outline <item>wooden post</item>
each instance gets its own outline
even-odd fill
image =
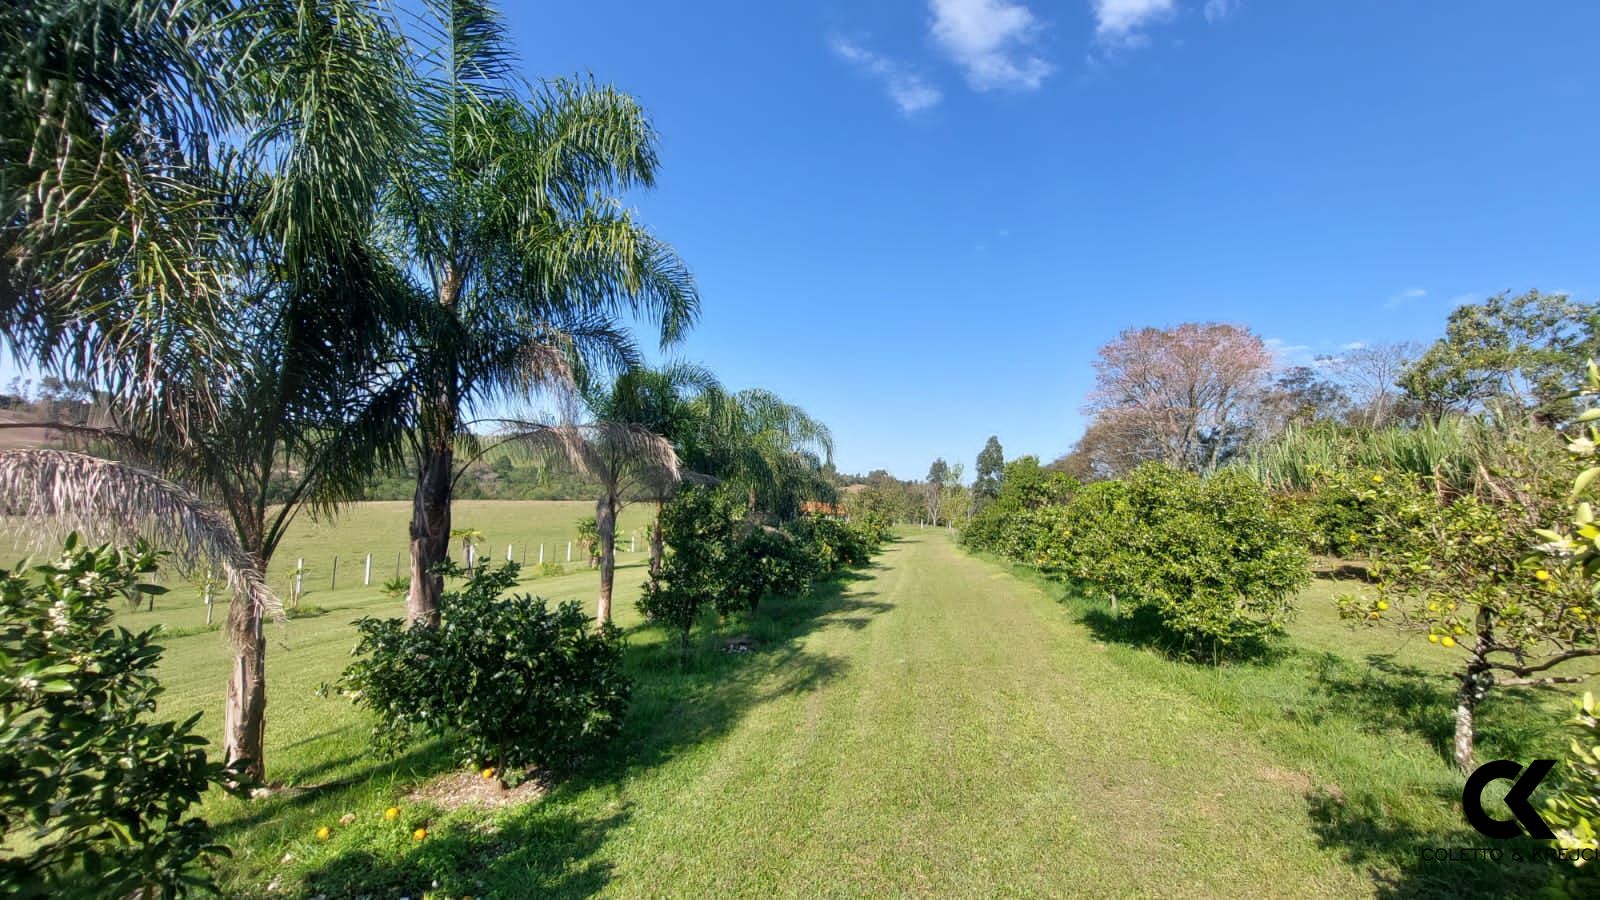
[[[544,552],[544,544],[541,543],[539,546],[538,561],[539,565],[543,566],[545,553]]]
[[[401,559],[404,551],[397,551],[395,567],[394,578],[398,580],[400,572]]]
[[[370,586],[371,570],[371,555],[370,552],[366,554],[365,561],[365,568],[364,573],[363,586]]]
[[[211,626],[213,619],[213,609],[214,603],[212,589],[210,582],[210,578],[208,573],[207,582],[204,589],[204,601],[206,608],[206,625]]]
[[[330,578],[330,591],[336,589],[337,575],[337,568],[338,558],[335,554],[333,558],[331,575]]]
[[[636,552],[636,534],[634,535],[630,535],[630,553]]]
[[[294,588],[292,595],[294,605],[298,606],[300,596],[303,591],[303,558],[298,558]]]
[[[566,556],[567,562],[571,563],[572,557],[572,543],[570,540],[567,544],[567,551]]]
[[[508,543],[506,551],[506,560],[508,563],[513,561],[513,545],[510,543]]]

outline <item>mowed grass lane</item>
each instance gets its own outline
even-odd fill
[[[771,626],[749,657],[721,656],[674,677],[667,654],[642,664],[640,697],[614,764],[559,786],[539,803],[502,814],[495,823],[497,855],[477,860],[470,874],[453,872],[451,858],[468,859],[473,839],[447,850],[421,848],[376,860],[303,841],[305,851],[329,857],[310,884],[339,891],[349,866],[446,872],[441,888],[495,895],[607,893],[622,896],[1090,895],[1095,896],[1347,896],[1372,892],[1371,879],[1319,840],[1307,811],[1304,783],[1279,769],[1282,763],[1221,714],[1128,673],[1043,590],[962,551],[942,532],[909,533],[861,576],[823,594],[765,610]]]
[[[963,553],[941,532],[913,532],[888,548],[868,580],[856,582],[799,647],[820,679],[777,670],[756,694],[762,698],[709,754],[671,761],[646,785],[619,791],[630,820],[597,854],[613,870],[609,886],[624,894],[955,895],[1348,895],[1370,889],[1368,880],[1319,844],[1307,816],[1302,784],[1276,776],[1280,763],[1222,716],[1128,675],[1042,591]]]
[[[440,810],[406,798],[416,783],[455,768],[446,749],[431,741],[392,761],[373,756],[366,743],[367,718],[343,699],[314,693],[348,664],[355,616],[399,614],[401,604],[351,587],[307,600],[328,609],[275,633],[269,664],[268,754],[272,777],[291,786],[262,801],[207,796],[204,811],[237,854],[222,870],[227,894],[237,896],[554,896],[857,895],[1328,896],[1525,893],[1540,873],[1491,865],[1421,865],[1421,848],[1481,844],[1459,820],[1460,778],[1447,763],[1449,659],[1387,633],[1347,629],[1333,620],[1325,583],[1308,594],[1290,638],[1271,661],[1214,668],[1168,659],[1109,628],[1095,606],[1025,572],[965,553],[945,532],[907,530],[869,567],[804,597],[767,601],[754,617],[702,622],[688,666],[680,666],[675,640],[642,623],[632,605],[644,576],[642,552],[619,570],[617,610],[636,692],[623,735],[602,758],[558,777],[542,800],[498,811]],[[168,637],[162,715],[205,709],[202,731],[215,738],[228,653],[218,633]],[[1534,704],[1495,702],[1485,714],[1485,758],[1543,753],[1553,697]],[[542,595],[593,603],[594,572],[582,570],[524,585]],[[544,521],[562,531],[576,509],[505,507],[477,511],[479,520]],[[721,652],[734,635],[754,638],[754,653]],[[156,609],[194,617],[194,605],[161,598]],[[382,820],[387,806],[402,807],[400,822]],[[328,842],[312,835],[323,824],[335,828]]]

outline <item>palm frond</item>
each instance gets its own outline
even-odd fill
[[[0,451],[0,514],[57,532],[78,531],[96,540],[117,541],[141,536],[172,552],[185,571],[208,561],[220,567],[231,595],[230,626],[269,618],[284,621],[282,603],[266,585],[263,576],[226,521],[189,491],[151,472],[128,465],[67,451],[29,449]],[[246,629],[229,627],[230,637],[246,634]]]

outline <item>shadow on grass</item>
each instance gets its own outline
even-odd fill
[[[1308,814],[1320,844],[1338,851],[1348,863],[1363,868],[1372,878],[1377,896],[1388,898],[1522,897],[1545,896],[1568,872],[1538,855],[1544,848],[1540,843],[1526,838],[1504,841],[1486,839],[1467,827],[1441,834],[1437,828],[1420,829],[1400,820],[1375,798],[1351,799],[1318,791],[1307,795]],[[1459,806],[1459,794],[1440,792],[1433,800],[1441,806]],[[1489,855],[1498,851],[1498,860]]]
[[[494,886],[515,885],[518,897],[588,897],[601,891],[611,879],[611,864],[593,859],[611,831],[628,821],[629,809],[590,819],[532,803],[498,819],[493,825],[475,830],[455,828],[420,841],[402,839],[341,854],[307,875],[307,891],[330,897],[380,896],[384,897],[479,896],[496,891]]]
[[[337,855],[305,875],[306,893],[332,896],[477,895],[515,885],[518,896],[585,896],[602,890],[611,877],[610,864],[596,859],[610,832],[628,820],[630,810],[613,805],[598,817],[585,815],[579,798],[592,788],[606,789],[728,733],[749,710],[776,699],[818,690],[844,673],[846,660],[806,649],[803,638],[828,627],[865,628],[875,616],[894,608],[870,592],[852,592],[851,584],[871,578],[857,571],[818,585],[807,596],[764,600],[758,612],[721,621],[710,615],[698,625],[687,664],[681,662],[677,641],[646,624],[630,629],[623,665],[634,683],[633,699],[621,735],[594,758],[560,774],[549,795],[537,802],[490,817],[471,827],[457,823],[422,842],[367,843]],[[434,744],[361,773],[364,779],[420,780],[453,767],[442,745]],[[230,829],[249,828],[298,798],[266,800],[260,813],[230,825]],[[730,637],[745,638],[749,652],[726,653]],[[318,768],[335,769],[350,762],[343,759]]]
[[[370,754],[345,756],[321,761],[314,765],[294,770],[294,783],[276,789],[267,796],[249,801],[246,813],[219,823],[215,827],[219,838],[225,845],[235,843],[234,836],[282,818],[286,811],[316,802],[335,801],[344,796],[356,793],[366,783],[374,781],[403,781],[424,779],[453,767],[454,762],[444,745],[436,740],[430,740],[399,756],[387,759]],[[362,760],[372,761],[371,765],[332,782],[318,783],[316,779]]]
[[[1320,708],[1301,712],[1314,725],[1320,715],[1331,713],[1361,721],[1369,732],[1403,731],[1422,737],[1446,761],[1453,759],[1455,680],[1452,676],[1396,662],[1390,654],[1368,654],[1362,669],[1331,653],[1320,653],[1311,658],[1318,695],[1324,701]],[[1478,707],[1476,737],[1480,758],[1530,759],[1560,751],[1559,717],[1551,715],[1544,702],[1549,691],[1517,688],[1495,688]]]
[[[1077,621],[1087,627],[1096,640],[1150,649],[1174,660],[1208,664],[1247,664],[1270,665],[1281,660],[1288,652],[1281,641],[1256,638],[1243,639],[1225,647],[1195,640],[1168,627],[1157,609],[1149,606],[1137,606],[1114,615],[1107,604],[1087,598],[1074,585],[1064,585],[1063,602],[1075,610]]]

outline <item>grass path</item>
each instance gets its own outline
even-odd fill
[[[636,691],[625,732],[604,758],[561,780],[541,801],[491,814],[470,810],[441,813],[403,800],[409,784],[451,767],[436,746],[391,764],[363,756],[360,717],[337,701],[320,701],[321,720],[284,766],[349,777],[350,787],[247,805],[225,799],[213,808],[243,846],[228,883],[231,895],[261,894],[269,879],[281,882],[275,895],[464,896],[1219,896],[1507,895],[1536,882],[1527,870],[1419,865],[1420,847],[1474,845],[1449,797],[1461,788],[1432,731],[1443,675],[1412,666],[1414,648],[1387,649],[1310,613],[1274,662],[1214,669],[1164,659],[1147,649],[1104,639],[1084,601],[1060,602],[1058,588],[963,552],[945,533],[913,531],[891,544],[871,567],[808,597],[768,602],[757,616],[705,629],[685,671],[673,645],[620,602]],[[735,633],[755,639],[756,651],[737,655],[719,652]],[[320,843],[310,833],[349,812],[355,821]],[[1510,718],[1498,752],[1526,756]],[[400,822],[383,823],[379,812],[393,802],[405,808]],[[1396,663],[1377,669],[1359,658],[1374,649]],[[408,839],[419,824],[430,830],[424,843]],[[314,761],[335,752],[341,756],[332,768]]]
[[[890,546],[867,578],[849,583],[798,638],[750,663],[752,679],[728,678],[707,694],[643,703],[642,719],[665,731],[710,729],[626,776],[567,786],[502,822],[502,831],[527,844],[491,863],[472,888],[496,894],[534,885],[557,892],[629,895],[1099,895],[1340,895],[1370,891],[1365,879],[1318,845],[1307,821],[1303,783],[1228,722],[1147,684],[1131,683],[1094,640],[1039,589],[963,552],[943,535],[916,535]],[[635,734],[636,753],[662,735]]]
[[[804,641],[806,653],[834,661],[838,676],[800,692],[782,692],[750,713],[724,742],[715,762],[687,781],[670,816],[635,816],[636,839],[664,856],[673,848],[723,844],[725,853],[700,854],[667,872],[617,870],[615,887],[647,892],[652,878],[666,873],[685,894],[705,891],[893,894],[1079,893],[1104,895],[1351,894],[1365,884],[1317,844],[1307,825],[1302,783],[1274,776],[1280,765],[1226,722],[1145,684],[1129,683],[1104,650],[1039,590],[964,554],[940,534],[892,545],[871,580],[856,583],[847,605]]]

